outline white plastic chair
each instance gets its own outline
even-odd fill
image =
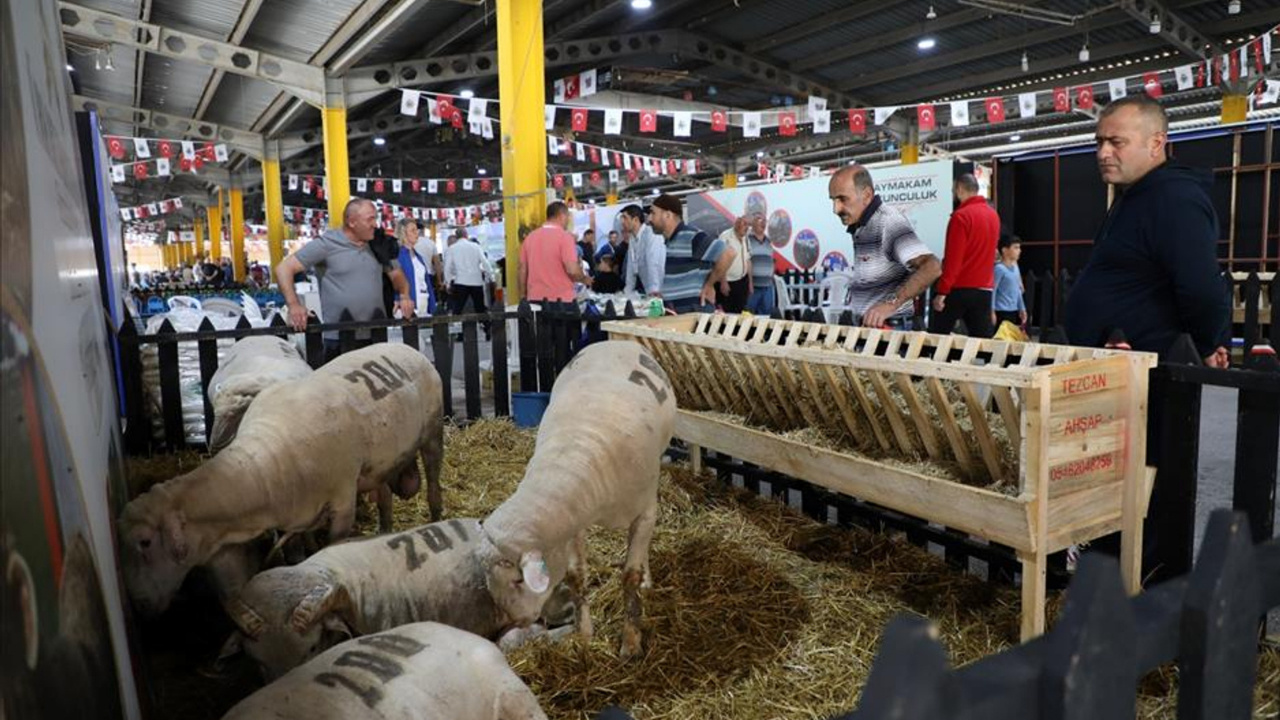
[[[782,277],[782,276],[774,274],[775,298],[775,305],[779,312],[785,315],[787,311],[791,310],[794,306],[791,301],[788,289]]]
[[[821,284],[820,305],[825,321],[830,324],[837,323],[841,314],[846,310],[853,310],[849,302],[851,277],[845,273],[832,272],[825,277]]]

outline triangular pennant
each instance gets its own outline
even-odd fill
[[[878,107],[874,109],[874,117],[875,125],[880,126],[884,125],[889,118],[899,109],[899,106],[890,106],[886,107]]]
[[[692,112],[673,112],[674,124],[673,135],[677,137],[687,137],[691,136]]]

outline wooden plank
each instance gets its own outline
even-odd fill
[[[826,488],[1012,546],[1017,549],[1030,550],[1025,500],[902,470],[869,460],[780,438],[773,434],[742,427],[682,410],[677,412],[675,435],[688,442],[798,478]]]
[[[820,425],[819,400],[817,396],[806,396],[801,388],[803,377],[797,378],[800,361],[788,361],[781,364],[788,387],[792,392],[791,396],[792,400],[800,410],[807,423],[811,426]],[[810,323],[802,323],[793,327],[787,338],[787,347],[798,347],[803,337],[812,331]]]
[[[765,385],[776,395],[777,405],[786,416],[788,424],[801,425],[802,419],[797,409],[789,400],[787,392],[784,388],[781,374],[775,367],[775,363],[766,357],[757,356],[743,358],[749,363],[755,364],[767,379]],[[764,327],[763,332],[757,332],[754,345],[765,345],[777,341],[780,336],[780,328],[784,325],[784,321],[764,320]]]
[[[1147,420],[1150,358],[1129,357],[1131,371],[1127,413],[1128,438],[1122,501],[1121,572],[1126,591],[1132,595],[1138,593],[1141,588],[1144,521],[1149,493],[1146,464]]]
[[[747,377],[750,390],[754,395],[753,409],[763,408],[766,415],[779,427],[785,425],[786,416],[771,396],[772,389],[755,364],[750,358],[739,353],[726,353],[729,361],[743,377]],[[739,327],[739,336],[744,338],[756,322],[755,318],[745,318]]]
[[[877,422],[873,404],[857,370],[846,365],[843,369],[859,404],[863,409],[866,418],[882,450],[886,452],[892,452],[892,443],[879,422]],[[843,345],[844,349],[852,350],[857,341],[865,334],[859,330],[848,334]],[[877,330],[871,330],[867,332],[880,332]]]
[[[708,408],[717,408],[717,403],[713,391],[702,380],[702,369],[701,364],[694,354],[698,347],[681,342],[671,343],[672,350],[680,359],[683,371],[689,379],[689,385],[693,390],[693,397],[702,405]]]
[[[978,443],[981,455],[993,481],[998,482],[1004,479],[1003,459],[988,424],[984,407],[971,383],[962,382],[957,384],[960,393],[967,407],[971,424]],[[966,342],[960,361],[961,364],[973,364],[979,349],[978,343],[971,339]]]
[[[678,404],[683,404],[691,401],[694,396],[694,390],[689,387],[692,379],[684,369],[682,363],[675,356],[672,350],[674,343],[656,340],[648,337],[632,336],[635,340],[648,350],[665,370],[678,397]]]
[[[1026,484],[1021,495],[1030,499],[1026,507],[1028,526],[1032,551],[1023,555],[1022,628],[1022,640],[1025,641],[1043,632],[1045,625],[1044,603],[1046,590],[1045,565],[1047,550],[1049,499],[1049,470],[1045,457],[1049,431],[1047,417],[1051,394],[1048,382],[1042,382],[1040,387],[1024,391],[1024,408],[1027,425]]]
[[[810,391],[810,395],[823,419],[825,425],[829,428],[838,428],[841,424],[829,403],[822,402],[821,386],[816,378],[811,363],[798,363],[803,377]],[[834,387],[831,391],[834,395]]]
[[[951,448],[954,457],[966,476],[973,477],[975,473],[967,442],[956,421],[949,396],[938,378],[929,376],[925,381],[935,408],[936,415]],[[945,356],[950,350],[952,336],[948,336],[938,343],[935,351]]]
[[[867,371],[868,379],[879,400],[894,437],[897,442],[899,450],[907,456],[912,457],[916,455],[916,450],[901,410],[893,398],[883,375],[873,371]],[[878,350],[883,331],[873,328],[868,334],[861,356],[870,356]]]
[[[1015,450],[1020,449],[1021,439],[1021,433],[1020,414],[1009,388],[997,386],[991,386],[991,391],[1006,427],[1010,443]],[[990,364],[997,367],[1003,367],[1008,357],[1009,349],[1006,345],[996,348],[993,352]]]
[[[913,421],[928,455],[931,459],[939,461],[944,459],[931,417],[925,408],[916,390],[911,376],[901,372],[894,375],[896,383],[907,404]],[[906,352],[904,360],[913,360],[918,358],[926,340],[925,333],[914,333]]]

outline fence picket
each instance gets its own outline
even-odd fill
[[[443,413],[445,417],[453,417],[452,386],[452,340],[447,322],[433,325],[432,340],[434,364],[442,382],[442,395]]]
[[[185,445],[181,401],[180,374],[177,342],[165,337],[175,335],[175,329],[167,317],[159,327],[157,333],[160,338],[157,351],[165,445],[171,449],[176,449]]]
[[[209,389],[212,378],[218,367],[217,346],[217,340],[211,337],[198,341],[198,353],[204,411],[203,412],[205,430],[206,444],[211,441],[210,434],[213,428],[213,422],[214,418]],[[203,332],[216,330],[209,318],[205,316],[198,329]]]
[[[465,320],[463,324],[463,365],[466,413],[469,420],[477,420],[482,416],[477,321],[473,320]]]
[[[125,403],[122,409],[126,420],[124,439],[126,450],[129,454],[143,454],[150,444],[150,430],[148,422],[142,378],[142,368],[137,321],[126,309],[123,323],[118,334],[121,357],[121,371],[123,378]]]
[[[491,365],[494,399],[494,417],[505,417],[510,415],[507,331],[506,313],[500,304],[496,304],[491,312]]]
[[[325,355],[322,332],[318,328],[320,321],[315,315],[309,315],[307,319],[307,327],[305,335],[306,359],[312,369],[317,369],[325,363]]]

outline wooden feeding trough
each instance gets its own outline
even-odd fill
[[[1122,530],[1122,571],[1130,593],[1139,590],[1143,520],[1154,474],[1145,467],[1148,371],[1157,361],[1156,355],[850,327],[745,316],[693,315],[603,323],[611,338],[635,340],[650,350],[669,375],[680,405],[675,434],[693,446],[695,461],[705,447],[858,498],[1015,548],[1022,563],[1022,633],[1024,640],[1044,631],[1046,555],[1084,541]],[[806,427],[843,441],[819,445],[802,437]]]

